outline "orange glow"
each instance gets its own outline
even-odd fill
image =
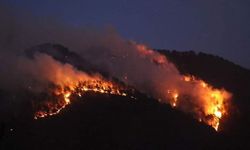
[[[172,98],[172,102],[170,104],[173,106],[171,107],[176,107],[177,106],[178,98],[179,95],[177,91],[175,90],[176,91],[172,91],[168,90],[168,94],[172,95],[169,97],[172,97],[171,100]]]
[[[181,75],[175,66],[169,62],[165,56],[155,51],[148,48],[144,45],[140,44],[136,44],[136,48],[140,55],[142,57],[149,60],[160,68],[159,74],[162,73],[160,69],[166,69],[167,74],[169,78],[173,77],[173,80],[167,79],[164,83],[164,78],[161,78],[159,86],[160,90],[157,91],[158,95],[157,99],[161,102],[166,102],[170,104],[174,108],[179,109],[185,112],[190,113],[195,117],[198,121],[203,122],[212,127],[217,131],[219,131],[220,121],[224,116],[228,114],[228,106],[231,97],[231,93],[223,89],[217,89],[213,87],[204,81],[196,78],[195,76],[189,75]],[[163,93],[160,91],[164,91]]]
[[[220,89],[215,89],[211,86],[209,85],[205,82],[201,80],[196,79],[194,76],[183,76],[183,81],[195,85],[195,90],[196,96],[199,102],[199,104],[202,109],[198,111],[202,111],[200,112],[195,112],[197,119],[201,122],[203,122],[211,126],[217,131],[218,131],[220,123],[220,119],[222,119],[224,115],[228,114],[227,113],[227,109],[226,105],[231,96],[231,94],[223,89],[219,90]],[[181,107],[179,101],[181,102],[184,99],[179,97],[180,93],[175,89],[176,90],[167,90],[167,94],[170,100],[170,103],[172,107]]]
[[[152,50],[147,49],[147,47],[143,45],[136,45],[141,57],[149,59],[151,63],[157,67],[154,71],[156,75],[152,74],[152,77],[157,79],[153,86],[154,88],[151,94],[161,102],[169,103],[172,107],[192,114],[199,122],[203,122],[212,127],[217,131],[220,129],[220,120],[229,113],[227,108],[232,94],[223,89],[216,89],[204,81],[196,78],[195,76],[185,76],[181,75],[174,65],[167,61],[165,56]],[[123,96],[127,96],[124,88],[112,82],[105,79],[99,74],[91,75],[77,70],[72,66],[68,64],[61,64],[50,60],[52,65],[47,65],[41,68],[45,71],[50,71],[46,77],[46,81],[52,82],[55,87],[50,88],[52,96],[42,103],[35,115],[35,119],[58,114],[64,108],[72,102],[73,96],[82,97],[87,92],[92,92],[104,94],[110,94]],[[120,78],[126,81],[131,79],[131,77],[126,74]],[[165,69],[166,73],[161,74],[162,69]],[[55,66],[48,70],[47,66]],[[158,79],[157,74],[161,75]],[[40,63],[47,62],[49,61],[43,61]],[[134,96],[130,98],[136,99]]]
[[[79,80],[78,83],[72,82],[68,82],[68,85],[60,86],[53,90],[53,95],[55,95],[55,102],[48,101],[44,103],[42,109],[36,112],[34,117],[35,119],[55,115],[59,113],[64,108],[72,102],[71,96],[74,95],[80,97],[85,93],[91,91],[97,93],[106,94],[110,94],[123,96],[127,96],[127,94],[123,92],[122,88],[115,84],[109,81],[107,81],[103,79],[99,76],[94,76],[96,77],[92,77],[92,79],[87,78],[86,80]],[[71,80],[69,76],[68,78],[66,79]],[[46,107],[46,109],[43,108]]]
[[[219,128],[220,123],[220,119],[223,118],[224,115],[228,114],[226,104],[228,104],[231,96],[231,94],[223,89],[214,89],[214,88],[203,81],[201,80],[195,79],[195,77],[185,76],[184,75],[183,80],[186,82],[192,82],[193,84],[197,84],[196,88],[196,92],[198,97],[200,100],[199,100],[203,107],[201,108],[203,109],[201,115],[197,118],[201,121],[202,121],[211,126],[217,131]],[[186,80],[189,79],[191,80]]]
[[[145,45],[139,44],[136,45],[137,49],[140,53],[141,54],[146,57],[151,57],[151,61],[157,64],[163,64],[167,62],[167,61],[166,57],[160,54],[156,53],[152,50],[148,49]]]

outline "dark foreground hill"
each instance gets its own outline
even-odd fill
[[[76,100],[59,114],[55,116],[37,120],[33,119],[32,105],[29,101],[21,100],[22,104],[18,103],[19,109],[5,115],[1,114],[0,131],[0,149],[35,149],[39,150],[50,149],[125,149],[123,150],[131,149],[140,150],[151,149],[221,149],[247,149],[249,139],[249,99],[248,88],[250,84],[249,79],[249,71],[221,58],[214,56],[201,53],[197,54],[190,52],[173,52],[162,50],[160,52],[166,55],[178,68],[184,74],[192,74],[205,80],[216,87],[223,87],[234,94],[233,103],[234,107],[230,118],[225,123],[223,127],[226,131],[217,133],[210,127],[197,121],[190,116],[172,108],[166,104],[160,104],[155,100],[144,95],[138,92],[134,92],[136,100],[129,97],[124,97],[108,95],[101,95],[93,93],[88,93],[83,97]],[[71,63],[77,63],[77,69],[86,68],[79,62],[83,61],[79,56],[57,45],[58,50],[63,49],[61,53],[71,57],[64,57],[65,55],[57,55],[56,59],[63,62]],[[0,90],[0,100],[10,99],[13,95]],[[90,71],[95,67],[91,66]],[[32,55],[32,51],[28,51],[31,53],[30,58]],[[73,57],[78,59],[72,59]]]
[[[217,134],[213,129],[192,119],[192,117],[172,109],[169,105],[163,105],[158,103],[151,99],[147,98],[142,95],[136,100],[125,97],[106,95],[101,95],[89,93],[65,109],[59,115],[37,120],[30,119],[26,118],[18,119],[8,125],[1,143],[3,149],[77,149],[160,149],[209,149],[224,148],[229,146],[224,142],[225,138],[222,134]]]

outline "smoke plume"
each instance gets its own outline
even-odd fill
[[[73,77],[73,81],[78,81],[82,76],[89,77],[89,75],[69,64],[63,64],[47,55],[38,55],[33,59],[29,59],[25,57],[23,51],[31,47],[44,43],[58,43],[77,53],[88,62],[101,70],[98,71],[108,73],[109,77],[114,77],[122,81],[127,85],[135,87],[136,89],[153,97],[164,103],[168,103],[178,108],[183,111],[193,114],[195,118],[205,122],[217,129],[219,120],[223,114],[226,114],[226,109],[224,106],[225,101],[230,98],[230,94],[224,90],[215,89],[203,81],[191,76],[182,76],[177,69],[166,57],[144,45],[122,38],[114,29],[109,27],[104,29],[92,29],[81,27],[73,27],[59,22],[61,21],[50,21],[53,19],[43,20],[35,19],[31,17],[17,15],[13,15],[9,10],[0,9],[0,17],[1,23],[0,28],[1,32],[0,39],[1,60],[0,69],[0,89],[5,89],[12,90],[16,88],[28,88],[38,92],[52,82],[57,85],[64,84],[62,80],[58,81],[62,77],[58,77],[58,71],[66,80],[68,76]]]

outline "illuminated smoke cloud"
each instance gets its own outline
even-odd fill
[[[54,75],[55,72],[60,72],[64,78],[75,76],[73,81],[88,75],[75,71],[74,66],[68,64],[64,65],[54,60],[48,56],[41,56],[33,60],[24,59],[18,56],[24,53],[21,51],[42,43],[58,43],[77,53],[86,60],[99,69],[99,72],[106,72],[110,77],[114,77],[122,81],[126,84],[134,87],[138,90],[147,94],[157,99],[161,102],[168,103],[177,108],[185,112],[190,113],[196,118],[212,126],[217,130],[218,128],[220,119],[227,114],[226,104],[230,98],[230,93],[222,89],[215,89],[203,81],[191,76],[185,76],[181,75],[175,66],[164,56],[155,51],[151,50],[145,46],[122,38],[111,27],[104,30],[86,29],[86,28],[66,26],[54,21],[44,21],[36,20],[30,17],[14,16],[9,13],[1,13],[0,18],[4,23],[0,25],[0,30],[3,31],[0,37],[1,62],[0,69],[4,70],[1,74],[1,88],[14,87],[28,87],[32,84],[32,90],[40,90],[47,86],[50,81],[58,85],[64,84],[61,79],[59,83]],[[78,78],[79,73],[82,75]],[[0,10],[6,12],[8,11]]]

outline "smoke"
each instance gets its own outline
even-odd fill
[[[35,91],[47,86],[50,82],[58,84],[57,77],[59,71],[62,76],[64,73],[65,79],[69,76],[79,77],[88,75],[75,69],[72,65],[67,64],[63,64],[46,55],[39,55],[32,59],[26,58],[23,53],[24,50],[39,44],[46,43],[58,43],[77,53],[86,60],[95,66],[99,67],[101,72],[107,72],[110,77],[114,77],[122,81],[126,84],[134,87],[138,90],[158,99],[160,102],[169,103],[174,107],[178,106],[179,109],[194,114],[196,117],[206,121],[205,117],[212,115],[218,119],[220,115],[216,116],[216,113],[225,113],[225,109],[223,105],[225,99],[229,99],[230,94],[223,90],[214,89],[203,81],[192,78],[185,81],[184,76],[180,74],[176,67],[164,56],[143,45],[122,38],[114,29],[110,27],[102,29],[93,29],[81,27],[73,27],[51,19],[45,20],[41,20],[25,16],[15,15],[4,9],[0,9],[0,19],[2,23],[0,26],[1,35],[0,36],[0,48],[1,52],[0,58],[1,62],[0,67],[1,71],[0,76],[0,89],[30,88]],[[209,123],[209,119],[208,123],[213,126],[218,126],[213,123]]]

